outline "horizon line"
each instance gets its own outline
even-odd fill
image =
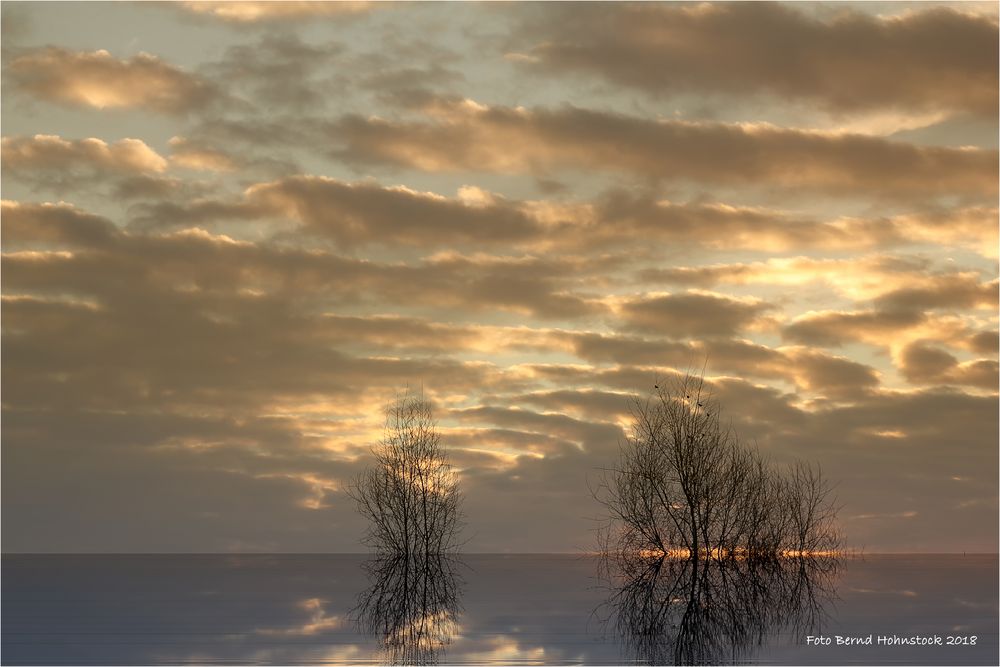
[[[256,551],[234,552],[210,551],[180,551],[176,552],[152,551],[116,551],[112,552],[88,551],[75,552],[61,551],[0,551],[0,556],[332,556],[336,555],[353,556],[376,556],[376,552],[353,551],[349,552],[320,551],[310,552],[301,551],[293,552],[276,551],[272,552]],[[841,555],[845,557],[876,555],[989,555],[1000,556],[1000,551],[887,551],[845,550]],[[540,555],[563,556],[598,556],[598,552],[588,551],[535,551],[513,552],[478,551],[443,552],[458,556],[519,556]]]

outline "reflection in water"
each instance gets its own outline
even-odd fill
[[[363,631],[379,637],[386,653],[385,660],[388,664],[414,665],[436,664],[439,652],[448,644],[456,633],[461,581],[456,572],[460,562],[456,557],[445,554],[416,553],[409,555],[382,555],[366,562],[364,567],[369,576],[370,586],[360,594],[353,616]]]
[[[612,593],[598,612],[621,636],[629,661],[652,664],[722,664],[748,661],[755,647],[763,646],[769,637],[783,631],[797,635],[816,634],[825,615],[825,605],[834,595],[833,584],[838,566],[836,558],[795,557],[758,560],[716,559],[700,560],[616,554],[604,556],[602,573]]]
[[[247,555],[236,560],[224,555],[3,555],[2,662],[14,665],[372,665],[393,657],[383,641],[400,623],[374,620],[378,635],[367,634],[359,621],[358,594],[367,586],[361,555]],[[694,650],[676,660],[668,642],[686,608],[661,610],[659,624],[651,610],[642,615],[640,603],[666,599],[674,577],[682,582],[673,597],[690,598],[690,564],[646,561],[632,571],[615,572],[615,594],[623,616],[619,623],[613,606],[600,608],[610,624],[603,634],[591,612],[610,597],[607,589],[595,586],[598,559],[573,555],[471,555],[463,555],[460,568],[461,615],[452,607],[448,617],[461,625],[438,635],[437,661],[452,664],[613,665],[639,660],[698,662]],[[836,569],[837,600],[820,631],[827,636],[954,634],[978,636],[975,646],[807,646],[804,635],[820,632],[787,628],[767,637],[765,645],[752,649],[753,640],[740,640],[743,650],[724,646],[749,630],[719,632],[718,662],[742,655],[749,662],[772,665],[998,665],[997,555],[919,555],[845,557]],[[808,576],[801,579],[790,561],[787,576],[769,576],[765,565],[749,576],[740,561],[722,570],[713,564],[696,597],[742,614],[736,618],[749,628],[748,613],[787,609],[790,601],[801,600],[800,613],[785,614],[805,628],[815,623],[807,612],[818,609],[831,585],[818,563],[804,563]],[[709,606],[701,611],[701,627],[722,627]],[[620,625],[626,632],[632,659],[627,659],[614,629]],[[742,582],[741,588],[723,586],[722,576]],[[392,607],[376,595],[367,607]],[[646,628],[646,650],[635,650]],[[776,578],[791,592],[774,592]],[[395,587],[382,584],[383,597]],[[631,580],[632,591],[618,592]]]
[[[342,618],[338,615],[329,615],[325,609],[325,602],[319,598],[308,598],[301,601],[299,607],[309,613],[309,619],[302,624],[286,628],[260,628],[255,631],[259,634],[269,636],[282,636],[289,637],[318,635],[339,629],[342,625]]]

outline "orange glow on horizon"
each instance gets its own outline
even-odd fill
[[[672,548],[667,550],[655,549],[643,549],[638,551],[638,555],[642,558],[661,558],[681,560],[689,559],[693,556],[691,550],[687,548]],[[783,558],[809,558],[832,557],[844,555],[846,552],[839,550],[798,550],[786,549],[777,552],[777,556]],[[730,558],[738,560],[743,560],[749,557],[749,552],[745,549],[737,549],[731,550],[715,548],[708,550],[699,550],[699,556],[719,560]]]

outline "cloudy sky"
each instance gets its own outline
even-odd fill
[[[874,551],[997,550],[997,361],[998,33],[996,3],[685,4],[3,3],[3,212],[3,549],[12,551],[359,551],[364,527],[342,489],[367,462],[367,446],[380,435],[384,404],[409,385],[432,397],[445,442],[463,479],[470,551],[570,551],[591,547],[598,509],[587,488],[614,459],[628,419],[628,396],[649,391],[657,377],[705,364],[716,395],[740,436],[779,462],[795,457],[818,461],[837,486],[847,543]]]

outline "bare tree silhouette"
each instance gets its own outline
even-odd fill
[[[461,495],[457,477],[448,461],[433,417],[431,404],[422,397],[406,392],[387,407],[383,438],[371,448],[376,463],[360,474],[349,487],[348,493],[356,502],[359,512],[369,519],[369,530],[363,541],[377,552],[403,556],[446,553],[457,549],[458,534],[462,526]]]
[[[757,450],[742,444],[732,428],[723,424],[719,408],[702,376],[687,375],[674,380],[659,380],[649,398],[632,400],[632,431],[620,447],[619,463],[605,473],[594,494],[608,511],[607,523],[599,533],[600,551],[684,555],[695,561],[706,558],[767,558],[835,551],[840,541],[835,525],[836,509],[829,484],[823,479],[819,467],[799,462],[784,470],[770,463]]]

